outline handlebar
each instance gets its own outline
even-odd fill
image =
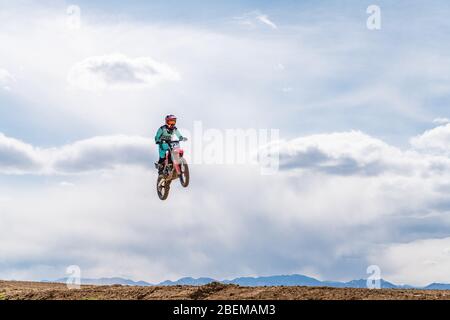
[[[178,143],[187,141],[187,138],[186,138],[182,140],[161,140],[160,143],[168,143],[166,144],[174,143]]]
[[[182,142],[187,141],[187,139],[184,140],[161,140],[159,144],[165,143],[168,144],[170,148],[172,148],[174,143],[175,144]]]

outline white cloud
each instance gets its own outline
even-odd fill
[[[450,246],[450,238],[441,238],[439,239],[430,239],[418,240],[406,243],[402,243],[389,245],[374,257],[372,258],[372,262],[379,265],[382,269],[383,277],[387,277],[392,281],[399,283],[405,283],[413,285],[424,286],[434,282],[449,283],[450,275],[450,256],[449,252]]]
[[[438,173],[450,168],[450,160],[446,157],[442,157],[419,153],[413,150],[402,150],[358,131],[320,134],[302,137],[288,141],[282,141],[271,146],[280,154],[280,169],[285,170],[313,170],[329,174],[338,175],[379,175],[389,173],[394,173],[398,175],[406,175],[415,174],[419,172]]]
[[[11,90],[10,86],[14,81],[15,83],[15,78],[12,76],[8,70],[1,68],[0,69],[0,87],[4,89],[5,90],[9,91]]]
[[[412,138],[410,142],[413,147],[424,152],[434,153],[437,154],[450,155],[450,124],[446,124],[429,130],[422,134]]]
[[[78,142],[52,150],[48,150],[49,157],[51,160],[51,169],[57,172],[72,172],[76,173],[81,172],[111,169],[117,166],[129,166],[137,165],[145,167],[153,167],[153,163],[155,154],[152,150],[157,148],[153,144],[152,140],[141,137],[133,136],[118,135],[114,136],[96,137]]]
[[[357,175],[364,176],[376,176],[386,174],[393,174],[401,176],[416,174],[440,175],[450,169],[450,159],[446,156],[450,149],[450,145],[445,144],[445,135],[441,144],[435,137],[429,139],[439,146],[440,154],[429,153],[428,147],[424,150],[403,150],[393,146],[359,131],[351,131],[311,135],[289,140],[283,140],[272,142],[269,147],[280,156],[280,169],[287,172],[294,171],[310,171],[339,176]],[[23,173],[50,174],[79,173],[93,171],[113,169],[119,166],[139,166],[147,168],[153,168],[153,160],[157,158],[156,149],[152,139],[139,136],[121,135],[99,136],[52,148],[40,148],[13,138],[0,134],[0,172],[7,174]],[[426,132],[419,140],[421,145],[425,144],[430,133]],[[417,147],[418,143],[413,138],[413,145]],[[450,129],[450,124],[444,128]]]
[[[130,58],[121,54],[111,54],[113,55],[97,56],[88,58],[76,64],[70,71],[68,77],[68,81],[73,85],[88,90],[102,90],[110,88],[115,89],[139,87],[151,87],[165,81],[176,81],[180,80],[180,75],[172,67],[156,61],[150,57]]]
[[[281,63],[278,63],[276,67],[278,70],[283,71],[286,69],[285,65]]]
[[[273,29],[278,29],[277,25],[270,20],[267,15],[261,14],[262,15],[258,15],[257,18],[258,20],[267,25]]]
[[[59,185],[63,188],[72,188],[76,186],[75,184],[70,182],[64,181],[60,182]]]
[[[437,118],[433,120],[433,124],[434,123],[441,125],[447,124],[450,123],[450,119],[446,118]]]
[[[35,174],[44,174],[51,175],[55,174],[78,173],[93,171],[112,169],[118,166],[134,166],[153,167],[153,162],[156,157],[155,147],[152,140],[137,136],[127,136],[123,135],[94,137],[57,148],[37,148],[16,139],[10,138],[0,133],[0,174],[24,174],[28,173]]]
[[[43,164],[43,160],[39,150],[30,145],[16,139],[7,137],[4,134],[0,133],[0,173],[11,174],[34,172],[39,171]]]
[[[268,15],[262,13],[258,11],[253,11],[241,16],[233,18],[239,23],[239,24],[251,27],[256,27],[254,26],[258,23],[263,24],[270,27],[271,28],[276,30],[278,27],[274,22],[269,19]]]

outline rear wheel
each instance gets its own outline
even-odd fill
[[[157,180],[157,190],[158,196],[160,199],[161,200],[166,200],[168,197],[170,189],[170,181],[167,181],[163,176],[159,176]]]
[[[181,173],[180,174],[180,181],[181,185],[185,188],[189,186],[190,179],[189,168],[189,167],[185,159],[183,157],[180,162],[180,169]]]

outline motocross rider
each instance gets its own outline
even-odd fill
[[[176,126],[177,121],[177,117],[173,115],[167,115],[165,119],[165,125],[159,128],[157,132],[155,137],[155,141],[159,146],[159,161],[155,164],[158,169],[158,173],[160,176],[163,172],[166,153],[169,149],[169,146],[167,142],[170,142],[174,133],[177,136],[179,141],[187,141],[187,138],[184,138],[179,131]]]

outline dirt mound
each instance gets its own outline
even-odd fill
[[[217,295],[220,291],[222,291],[227,288],[227,285],[221,284],[223,283],[214,282],[212,283],[198,287],[198,289],[189,295],[189,298],[193,300],[203,300],[212,295],[215,294]]]
[[[391,289],[374,290],[350,288],[346,289],[318,287],[242,287],[235,285],[226,285],[219,283],[213,283],[203,286],[175,286],[165,287],[161,286],[141,287],[123,286],[119,285],[111,286],[82,286],[80,290],[75,289],[69,290],[64,284],[21,282],[10,282],[0,281],[0,300],[206,300],[339,300],[450,300],[450,291]]]

